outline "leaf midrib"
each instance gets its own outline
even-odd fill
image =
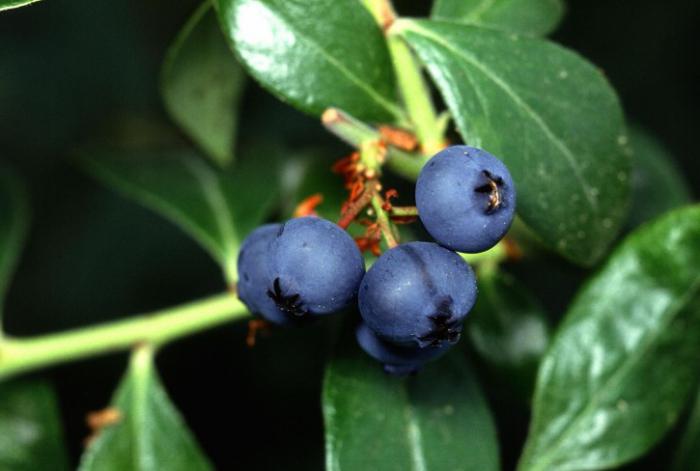
[[[476,59],[446,42],[438,35],[413,21],[408,20],[409,29],[415,33],[421,35],[446,49],[450,52],[459,57],[479,71],[488,79],[505,92],[507,96],[511,98],[515,104],[523,110],[544,133],[565,158],[581,187],[592,212],[597,215],[599,211],[597,201],[592,196],[592,191],[583,177],[580,169],[576,164],[575,156],[565,143],[553,132],[539,114],[534,110],[500,77],[487,66]]]
[[[360,89],[390,114],[397,118],[401,118],[402,113],[398,106],[395,105],[385,98],[368,84],[364,82],[349,70],[319,44],[300,30],[294,27],[294,22],[277,9],[271,9],[268,5],[264,5],[273,16],[276,16],[297,36],[310,46],[319,52],[322,57],[329,63],[339,70],[348,80]]]
[[[405,383],[399,386],[404,402],[403,415],[406,425],[406,437],[411,457],[412,469],[415,471],[426,471],[427,468],[420,434],[420,427],[416,419],[416,415],[407,390],[407,386]]]
[[[130,421],[134,452],[132,456],[135,470],[142,470],[147,468],[144,464],[145,458],[150,448],[148,441],[146,424],[148,420],[148,397],[152,379],[150,370],[143,371],[135,370],[129,374],[133,375],[130,381],[131,383]]]
[[[474,8],[471,12],[463,17],[464,20],[472,22],[477,23],[481,20],[485,12],[492,8],[496,1],[497,0],[482,0],[478,6]]]
[[[237,250],[238,239],[236,232],[232,214],[224,196],[219,179],[204,163],[197,160],[182,161],[185,166],[192,174],[200,186],[205,198],[213,212],[219,234],[224,245],[224,262],[228,263],[232,258],[235,259]]]
[[[565,441],[578,426],[581,421],[587,416],[589,412],[597,406],[602,399],[603,394],[595,394],[599,391],[605,391],[609,388],[614,386],[624,379],[655,345],[655,340],[660,337],[652,335],[647,335],[641,345],[632,355],[627,357],[629,361],[625,363],[619,368],[591,395],[587,405],[577,413],[573,420],[558,437],[556,441],[548,446],[551,452],[540,455],[544,458],[533,463],[541,467],[549,464],[556,459],[558,446]],[[690,285],[689,289],[680,297],[670,304],[662,316],[663,320],[656,332],[664,332],[677,315],[700,290],[700,275],[698,275]],[[540,401],[538,396],[535,401]],[[534,469],[541,469],[536,467]]]

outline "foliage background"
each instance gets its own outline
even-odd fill
[[[181,302],[222,289],[219,268],[190,239],[166,221],[94,183],[70,162],[77,144],[136,128],[145,140],[159,136],[159,123],[168,123],[158,91],[159,71],[167,46],[199,2],[51,0],[0,15],[0,159],[11,161],[30,182],[34,226],[7,301],[6,327],[10,334],[29,335],[82,325]],[[228,326],[170,345],[159,357],[160,376],[209,457],[221,468],[240,467],[303,469],[321,468],[323,461],[322,423],[319,396],[325,353],[328,347],[327,322],[308,329],[276,332],[251,351],[244,345],[245,325]],[[700,185],[700,161],[696,158],[695,141],[699,127],[698,60],[693,48],[700,4],[691,0],[569,0],[567,18],[552,39],[581,53],[604,70],[622,98],[629,120],[653,131],[676,157],[697,198]],[[292,150],[309,145],[323,148],[329,164],[346,150],[315,121],[283,105],[249,80],[241,111],[240,147],[272,138]],[[56,384],[71,454],[76,461],[88,430],[75,418],[106,405],[127,361],[124,354],[52,368],[50,376]],[[517,266],[511,270],[536,292],[553,317],[561,314],[584,273],[553,256],[545,274],[539,266]],[[503,400],[505,390],[492,387],[489,396],[502,431],[501,444],[506,466],[518,457],[517,443],[507,441],[525,433],[527,415]],[[396,1],[397,9],[404,15],[427,13],[429,2]],[[651,461],[666,462],[663,444],[652,454]]]

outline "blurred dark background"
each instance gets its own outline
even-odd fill
[[[199,247],[168,222],[97,185],[70,163],[72,149],[114,127],[114,123],[150,121],[168,123],[158,93],[158,72],[167,46],[199,2],[154,0],[147,2],[68,0],[46,0],[33,6],[0,14],[0,159],[14,163],[30,184],[33,209],[32,233],[8,297],[6,323],[10,334],[25,335],[57,330],[150,310],[217,292],[224,288],[218,268]],[[276,332],[250,351],[244,346],[245,326],[228,326],[168,346],[159,358],[161,374],[168,390],[208,454],[219,468],[285,469],[317,469],[323,466],[323,440],[319,393],[328,340],[328,325],[320,324],[310,329]],[[693,0],[570,0],[568,15],[553,39],[574,49],[602,68],[619,92],[630,120],[652,131],[674,155],[696,196],[700,187],[700,163],[695,150],[700,104],[697,93],[699,75],[696,32],[700,14],[700,3]],[[56,368],[47,373],[57,386],[71,454],[76,461],[88,432],[82,420],[88,411],[105,407],[126,363],[126,355],[117,355]],[[249,83],[241,114],[241,144],[275,134],[290,148],[308,145],[327,147],[329,163],[343,152],[312,118],[305,118]],[[537,294],[557,316],[576,283],[572,281],[567,291],[543,283]],[[399,11],[407,15],[426,14],[428,2],[396,1]],[[509,419],[499,418],[499,425],[523,432],[527,413],[524,409]],[[505,443],[506,463],[517,457],[517,443]],[[575,279],[579,272],[560,262],[559,270]],[[489,394],[497,408],[504,403],[501,396]],[[657,458],[663,460],[663,446]]]

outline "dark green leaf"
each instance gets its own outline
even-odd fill
[[[691,202],[690,190],[684,178],[678,171],[674,164],[674,159],[662,145],[650,135],[638,128],[631,128],[629,134],[629,143],[632,153],[632,200],[628,223],[629,227],[635,227],[669,210]]]
[[[130,152],[104,151],[97,153],[85,154],[81,161],[84,167],[99,180],[173,221],[200,243],[221,265],[229,282],[236,280],[236,261],[238,248],[244,237],[263,221],[277,197],[277,185],[260,183],[277,180],[274,150],[256,150],[250,157],[241,159],[231,171],[217,171],[190,151],[166,152]]]
[[[0,0],[0,11],[8,10],[17,8],[25,6],[38,2],[40,0]]]
[[[56,398],[52,388],[42,381],[17,381],[0,383],[0,469],[11,471],[33,471],[54,470],[59,471],[69,469],[62,434]]]
[[[312,150],[295,154],[285,159],[282,171],[288,183],[285,189],[285,201],[289,203],[283,212],[290,217],[297,205],[310,196],[317,194],[322,195],[323,201],[316,209],[317,215],[335,222],[340,218],[340,210],[343,202],[347,196],[347,192],[344,188],[342,178],[337,174],[333,173],[332,169],[333,161],[321,152]]]
[[[0,322],[2,318],[4,296],[9,284],[12,273],[19,257],[27,230],[29,214],[25,189],[17,176],[7,168],[0,167],[0,302]]]
[[[488,407],[480,391],[475,378],[461,351],[455,351],[427,366],[414,378],[402,379],[384,374],[379,365],[359,350],[348,334],[339,352],[327,368],[323,392],[326,444],[326,467],[329,471],[340,470],[408,470],[453,469],[481,471],[497,470],[499,466],[498,448],[495,429]]]
[[[520,397],[528,398],[531,393],[538,364],[549,342],[549,329],[543,309],[537,300],[511,276],[496,270],[479,272],[479,295],[475,306],[469,316],[466,325],[473,347],[497,375],[499,380],[508,385],[510,390],[519,392]]]
[[[700,352],[700,205],[675,211],[641,228],[626,239],[603,268],[580,292],[570,309],[539,369],[534,401],[534,415],[525,451],[520,464],[520,470],[559,470],[598,469],[613,467],[640,456],[658,441],[676,420],[698,379]]]
[[[427,66],[443,95],[466,143],[485,149],[503,159],[513,175],[518,191],[518,214],[542,240],[568,258],[580,264],[593,264],[599,259],[615,236],[625,216],[629,182],[629,158],[622,151],[622,113],[614,92],[599,71],[574,53],[542,40],[525,38],[477,27],[444,22],[400,20],[396,27]]]
[[[231,52],[217,22],[216,14],[211,7],[210,3],[206,2],[193,15],[176,38],[169,51],[163,66],[162,75],[162,93],[165,104],[172,117],[217,164],[224,166],[232,161],[238,116],[237,109],[244,83],[244,73]]]
[[[435,19],[457,22],[500,29],[506,31],[537,36],[543,36],[554,30],[562,18],[565,8],[562,0],[435,0],[431,16]]]
[[[700,390],[696,396],[694,404],[680,444],[675,456],[672,469],[675,471],[686,471],[696,469],[700,460]]]
[[[292,2],[285,0],[217,0],[220,19],[225,33],[233,42],[242,62],[256,79],[282,99],[308,113],[319,115],[328,107],[340,108],[361,119],[372,121],[390,120],[400,114],[395,95],[393,72],[383,35],[370,14],[357,0],[317,0],[302,2]]]
[[[120,418],[117,423],[105,426],[83,455],[79,470],[84,471],[120,471],[124,470],[141,471],[160,470],[181,471],[208,470],[212,468],[164,390],[153,367],[152,358],[142,351],[138,351],[134,355],[128,372],[118,389],[111,405],[118,413]]]

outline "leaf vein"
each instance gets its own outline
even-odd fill
[[[588,202],[593,212],[598,214],[598,204],[593,194],[592,189],[583,177],[580,167],[576,163],[576,158],[568,147],[552,130],[538,113],[528,105],[526,101],[499,76],[487,66],[474,57],[448,43],[444,39],[425,28],[412,22],[410,27],[415,32],[422,35],[457,56],[462,58],[464,62],[471,65],[502,90],[542,131],[554,144],[564,157],[582,188]]]

